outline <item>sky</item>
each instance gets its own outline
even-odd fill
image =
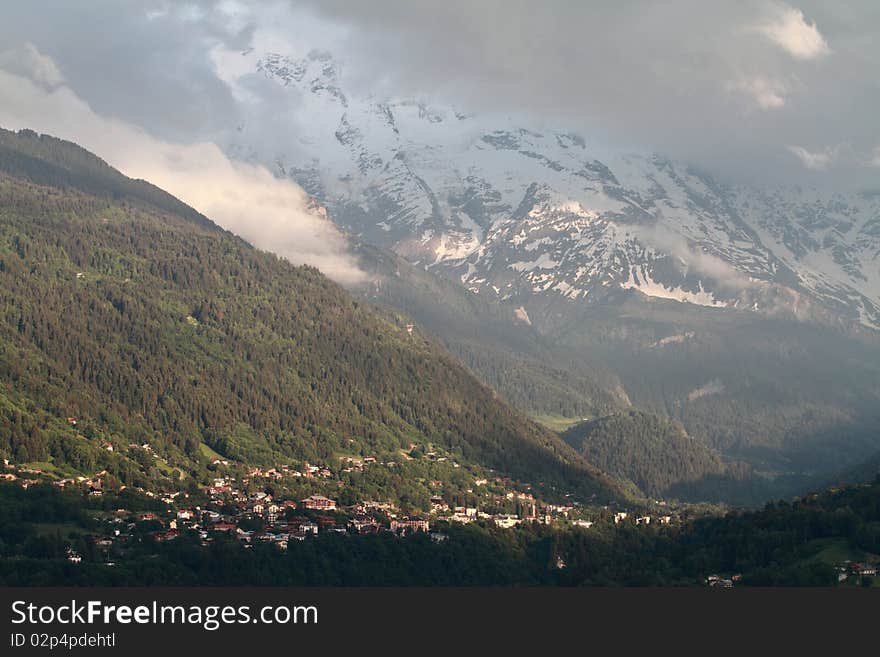
[[[790,180],[830,180],[837,184],[869,184],[876,179],[880,162],[880,128],[876,119],[880,105],[880,4],[876,0],[786,3],[770,0],[715,2],[688,0],[607,2],[499,0],[400,3],[384,0],[363,3],[317,0],[312,5],[319,16],[346,30],[344,42],[361,79],[395,92],[440,94],[476,108],[528,110],[540,118],[570,123],[589,138],[603,138],[626,148],[655,151],[691,162],[731,178],[760,180],[777,175]]]
[[[5,7],[0,36],[8,54],[30,45],[54,61],[72,90],[98,113],[132,123],[161,138],[177,141],[220,139],[240,122],[247,102],[265,109],[267,140],[277,130],[281,104],[278,89],[235,69],[234,55],[248,49],[300,55],[314,48],[327,49],[343,62],[348,88],[390,97],[413,96],[474,111],[525,113],[539,121],[566,124],[589,138],[633,150],[654,151],[701,166],[725,178],[823,181],[838,185],[872,186],[880,171],[880,128],[876,119],[880,103],[880,4],[874,0],[813,1],[742,0],[734,3],[693,0],[595,2],[552,0],[540,3],[524,0],[373,0],[364,3],[347,0],[140,0],[34,0]]]
[[[817,184],[846,189],[880,188],[880,4],[876,0],[708,2],[693,0],[591,2],[578,0],[447,0],[439,1],[247,0],[33,0],[5,5],[0,30],[0,66],[7,87],[0,90],[0,123],[43,121],[32,129],[67,131],[62,136],[78,141],[77,126],[65,117],[67,99],[90,117],[89,149],[110,148],[129,174],[151,173],[161,158],[122,156],[126,149],[98,138],[101,124],[123,126],[139,147],[189,157],[226,142],[246,116],[265,128],[252,138],[269,142],[285,132],[285,109],[298,99],[242,66],[241,52],[301,55],[315,48],[331,51],[342,64],[347,91],[389,97],[412,97],[473,112],[513,113],[542,124],[565,125],[595,143],[625,150],[656,152],[695,165],[728,182],[775,182]],[[291,244],[290,259],[311,262],[321,243],[333,254],[340,242],[327,229],[300,253]],[[61,114],[18,106],[13,117],[10,98],[25,80],[38,92],[27,97]],[[241,174],[242,165],[217,150],[218,165]],[[277,238],[270,229],[255,241],[272,244]],[[340,251],[340,278],[350,275]],[[283,198],[290,189],[271,189]]]

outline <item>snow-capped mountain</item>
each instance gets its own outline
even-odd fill
[[[255,147],[252,137],[261,126],[245,123],[230,146],[236,154],[269,164],[280,175],[290,176],[326,206],[332,219],[366,241],[393,249],[413,262],[455,278],[474,291],[521,306],[524,322],[534,302],[586,304],[612,291],[634,289],[647,296],[706,306],[849,320],[877,328],[880,319],[880,195],[830,195],[798,188],[756,189],[719,184],[710,177],[659,156],[601,152],[575,133],[561,129],[527,126],[508,116],[477,116],[405,99],[391,100],[346,93],[339,64],[328,53],[314,52],[298,60],[275,54],[254,54],[256,71],[298,97],[285,119],[291,130],[270,150]]]

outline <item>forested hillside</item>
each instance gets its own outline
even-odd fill
[[[556,347],[534,330],[527,315],[517,315],[514,308],[487,299],[468,290],[461,285],[413,265],[397,254],[360,243],[358,247],[361,267],[370,274],[369,282],[356,285],[351,291],[374,303],[405,312],[425,330],[436,336],[446,348],[458,357],[516,408],[537,414],[576,418],[604,415],[629,406],[629,401],[617,377],[606,368],[584,356],[573,360],[569,349]]]
[[[880,418],[880,352],[875,334],[856,334],[783,318],[760,318],[748,313],[618,295],[616,302],[585,307],[582,315],[551,330],[558,343],[570,347],[574,360],[581,352],[613,368],[635,407],[679,420],[692,438],[720,454],[728,462],[745,462],[764,479],[756,483],[753,477],[742,482],[750,489],[770,483],[774,490],[757,495],[755,502],[798,493],[866,460],[880,448],[877,429]],[[740,487],[728,501],[754,495]],[[551,321],[556,315],[550,311],[541,317]],[[713,484],[705,490],[722,490]]]
[[[724,473],[726,469],[720,458],[703,444],[690,438],[678,422],[658,415],[632,410],[575,425],[561,434],[563,439],[601,469],[633,483],[646,495],[661,497],[675,485],[699,480],[708,475]]]
[[[205,446],[225,457],[249,463],[267,463],[286,458],[330,461],[342,454],[369,455],[411,448],[412,444],[437,444],[458,458],[530,482],[554,486],[584,496],[616,497],[618,488],[558,438],[510,408],[455,360],[416,332],[409,335],[403,319],[384,315],[356,300],[313,268],[299,267],[250,247],[154,187],[127,179],[75,145],[29,132],[2,133],[0,150],[0,452],[17,462],[39,462],[86,472],[104,468],[121,481],[135,483],[158,477],[185,477],[204,461]],[[125,446],[146,443],[163,459],[156,462]],[[118,448],[112,453],[100,447],[106,440]]]
[[[10,176],[26,179],[37,184],[68,189],[74,189],[101,197],[125,202],[146,204],[156,209],[179,215],[203,226],[218,229],[211,221],[178,199],[146,181],[130,179],[111,167],[96,155],[65,141],[38,134],[30,130],[22,130],[17,133],[0,128],[0,168]]]

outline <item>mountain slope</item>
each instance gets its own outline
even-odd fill
[[[394,320],[355,300],[314,269],[293,266],[222,231],[193,211],[178,211],[170,197],[139,194],[144,186],[123,178],[73,144],[24,132],[3,134],[0,151],[0,343],[0,424],[4,441],[0,449],[17,461],[52,461],[87,472],[102,466],[124,481],[140,482],[157,469],[139,462],[141,450],[125,451],[124,445],[147,443],[168,465],[188,473],[201,461],[202,443],[227,457],[254,464],[294,458],[331,461],[341,454],[381,455],[413,444],[438,444],[460,459],[534,483],[606,498],[617,495],[616,486],[556,437],[512,410],[450,356]],[[4,163],[28,156],[27,181],[19,168]],[[101,175],[85,174],[76,163],[89,160]],[[124,448],[111,454],[99,447],[104,440]],[[115,179],[122,184],[102,187],[102,181]],[[54,177],[59,168],[68,172],[61,181]]]
[[[536,414],[576,418],[606,414],[630,405],[617,377],[607,368],[587,358],[572,362],[569,350],[557,348],[537,332],[524,312],[473,293],[454,282],[414,266],[400,256],[366,244],[359,244],[359,267],[368,274],[368,282],[354,287],[352,291],[373,303],[405,313],[415,321],[418,329],[434,335],[481,378],[517,408]]]
[[[0,165],[5,173],[11,176],[28,180],[36,184],[65,189],[74,189],[81,192],[126,203],[142,203],[157,209],[178,215],[203,226],[220,230],[216,225],[192,208],[171,195],[146,181],[130,179],[108,165],[97,156],[81,148],[74,148],[67,142],[46,137],[29,130],[22,130],[17,133],[0,129]]]
[[[614,397],[682,421],[689,435],[730,460],[743,460],[767,477],[812,480],[858,463],[879,449],[880,359],[880,237],[880,195],[791,188],[749,188],[723,183],[685,164],[656,155],[613,152],[559,126],[536,126],[514,115],[477,115],[409,99],[372,97],[349,89],[342,66],[327,52],[312,52],[301,58],[252,51],[244,55],[258,73],[296,96],[297,104],[284,116],[288,129],[266,151],[262,124],[244,122],[227,148],[237,156],[264,163],[281,176],[294,178],[327,207],[329,217],[362,240],[396,252],[414,265],[459,284],[502,309],[497,316],[527,319],[549,356],[508,343],[511,352],[558,370],[548,379],[528,364],[529,380],[506,382],[498,363],[512,363],[444,334],[445,344],[522,409],[545,411],[523,390],[536,381],[562,399],[569,417],[608,413],[564,380],[591,380]],[[419,319],[429,329],[457,311],[441,302]],[[403,294],[388,294],[383,304],[413,308]],[[493,322],[474,315],[494,335]]]
[[[696,306],[629,298],[615,304],[598,305],[552,329],[552,339],[576,353],[588,353],[595,359],[612,365],[635,406],[679,419],[690,435],[732,459],[748,461],[759,470],[773,473],[830,474],[867,457],[879,448],[877,428],[880,424],[880,350],[874,338],[859,339],[822,326],[725,310],[711,311]]]
[[[608,291],[630,289],[649,296],[700,305],[880,327],[880,193],[835,193],[791,187],[759,188],[726,185],[689,166],[652,154],[625,154],[601,149],[563,127],[530,125],[512,116],[482,116],[408,99],[382,99],[348,90],[343,67],[327,52],[314,51],[299,59],[257,51],[243,55],[259,73],[298,97],[296,108],[286,114],[290,129],[267,151],[258,137],[263,126],[255,120],[253,138],[246,120],[229,147],[237,155],[257,160],[294,179],[325,204],[334,220],[366,241],[395,250],[412,261],[459,279],[471,290],[528,307],[534,298],[580,304],[603,298]]]
[[[699,480],[709,475],[719,475],[726,471],[720,458],[700,443],[689,437],[680,424],[662,417],[638,411],[630,411],[578,424],[561,433],[562,438],[600,468],[618,477],[631,481],[646,495],[662,498],[675,485]]]

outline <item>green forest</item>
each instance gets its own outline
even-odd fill
[[[253,248],[154,187],[128,179],[74,144],[25,131],[0,135],[0,453],[16,463],[33,463],[60,474],[106,471],[120,483],[146,486],[205,474],[206,452],[249,464],[268,465],[286,459],[336,462],[341,455],[390,455],[417,445],[434,444],[465,464],[489,468],[552,491],[608,500],[622,496],[622,490],[551,432],[518,413],[451,356],[423,336],[405,331],[407,318],[359,302],[311,267],[299,267]],[[127,446],[148,444],[159,459]]]
[[[604,415],[629,406],[629,402],[617,378],[606,368],[584,354],[572,360],[570,349],[555,346],[532,327],[515,318],[512,309],[491,301],[466,289],[459,284],[416,267],[398,255],[364,244],[358,244],[359,266],[373,276],[370,282],[353,286],[351,292],[385,308],[401,310],[418,322],[420,329],[434,334],[447,350],[459,358],[479,377],[516,408],[533,413],[575,418]]]
[[[562,438],[603,471],[633,483],[644,495],[663,498],[674,485],[698,480],[710,474],[718,475],[725,472],[727,468],[720,458],[703,444],[689,437],[678,422],[658,415],[632,410],[577,424],[562,433]]]

